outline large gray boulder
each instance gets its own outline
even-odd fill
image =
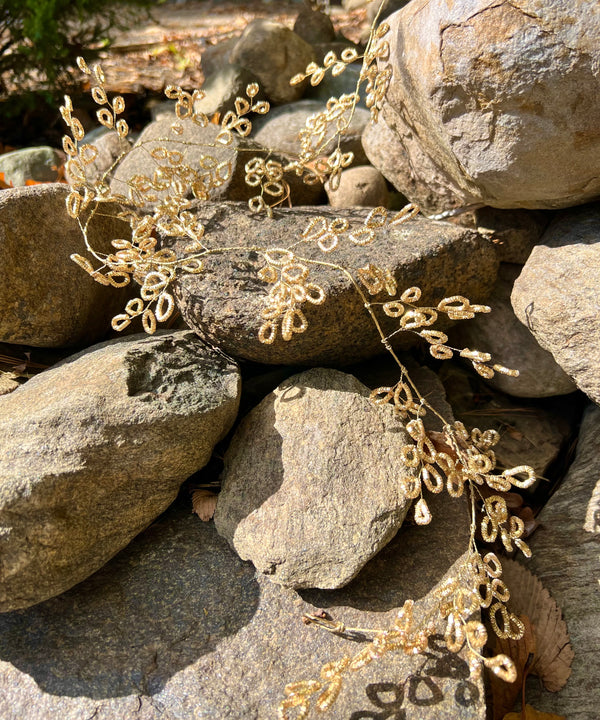
[[[488,301],[493,310],[489,315],[476,317],[466,323],[458,323],[451,336],[454,343],[459,347],[475,348],[492,354],[493,360],[503,366],[517,369],[520,373],[517,378],[496,374],[486,382],[493,387],[511,395],[519,397],[542,398],[574,392],[577,388],[571,377],[558,365],[551,353],[541,347],[529,330],[519,321],[511,305],[510,298],[514,283],[521,271],[521,265],[502,263],[500,267],[496,285]]]
[[[393,71],[380,124],[384,130],[380,137],[377,125],[363,139],[368,157],[403,194],[429,210],[480,202],[496,207],[557,208],[580,204],[600,196],[600,141],[596,127],[600,109],[597,52],[600,41],[600,5],[582,0],[549,0],[542,5],[536,0],[521,0],[517,3],[488,0],[415,0],[387,19],[391,27],[385,38],[391,49],[380,65],[390,66]],[[377,159],[386,153],[395,160],[388,173]]]
[[[187,506],[178,503],[99,572],[70,591],[30,609],[0,615],[0,717],[7,720],[81,720],[95,716],[102,720],[192,720],[268,720],[276,717],[286,683],[318,677],[324,663],[357,653],[365,644],[303,624],[302,615],[323,609],[352,627],[391,628],[399,608],[407,597],[418,598],[416,614],[433,609],[435,600],[430,592],[456,565],[469,541],[469,519],[464,502],[436,495],[431,502],[435,518],[427,528],[406,526],[348,587],[335,591],[303,591],[301,595],[255,575],[252,564],[242,562],[210,523],[200,523]],[[440,640],[446,621],[440,621],[426,657],[392,652],[356,673],[348,673],[341,695],[328,715],[341,718],[393,710],[421,720],[484,720],[486,714],[483,681],[470,681],[465,654],[451,655]]]
[[[233,356],[271,364],[346,364],[380,354],[384,351],[381,339],[354,286],[346,274],[338,270],[309,264],[308,283],[316,283],[326,293],[323,304],[303,303],[301,307],[308,324],[306,332],[296,333],[290,341],[283,340],[280,331],[272,344],[262,344],[258,338],[270,285],[259,278],[258,273],[266,265],[263,254],[255,248],[285,248],[299,240],[311,221],[320,218],[329,223],[340,217],[348,221],[349,231],[340,234],[338,247],[331,253],[322,253],[314,240],[296,246],[297,258],[337,264],[356,270],[370,263],[389,270],[396,280],[400,292],[417,284],[423,291],[422,304],[439,302],[444,296],[465,295],[474,303],[484,300],[495,282],[498,264],[493,245],[474,232],[451,224],[419,218],[394,226],[386,225],[375,229],[372,243],[361,247],[349,241],[349,233],[360,230],[369,212],[365,209],[333,210],[327,207],[282,209],[273,218],[252,214],[244,206],[232,202],[201,206],[197,211],[211,240],[211,247],[232,247],[232,238],[241,249],[207,257],[201,274],[181,274],[175,282],[174,292],[178,306],[188,326]],[[409,347],[420,340],[411,332],[397,332],[392,340],[399,347]],[[398,322],[379,313],[379,318],[386,334],[398,330]],[[384,291],[369,297],[376,302],[384,302],[391,297]]]
[[[290,156],[299,155],[300,149],[299,132],[304,129],[309,118],[325,111],[328,98],[322,100],[312,99],[305,99],[283,105],[273,109],[266,115],[257,119],[253,125],[253,138],[265,147],[271,147],[275,152]],[[362,107],[357,107],[346,130],[339,136],[340,149],[342,153],[352,152],[354,156],[353,164],[365,164],[367,160],[362,145],[361,136],[370,119],[369,111]],[[334,124],[330,124],[325,132],[323,149],[324,155],[332,152],[337,148],[338,137],[336,137]]]
[[[164,148],[169,152],[182,154],[181,164],[190,168],[196,175],[196,179],[208,192],[211,201],[225,200],[244,201],[260,193],[260,188],[246,184],[246,163],[253,158],[271,159],[286,164],[286,159],[276,152],[272,152],[267,138],[263,138],[265,144],[250,137],[240,137],[234,130],[229,143],[223,144],[219,138],[222,126],[212,124],[202,127],[188,118],[178,121],[173,113],[169,117],[165,115],[147,125],[131,150],[118,164],[110,181],[110,186],[113,193],[129,196],[131,192],[131,178],[142,176],[151,180],[161,165],[170,166],[167,160],[156,161],[150,154],[159,148]],[[322,193],[322,185],[306,185],[295,174],[289,173],[284,178],[290,185],[290,194],[295,204],[303,205],[316,203]],[[154,193],[159,201],[173,192],[172,188]],[[176,121],[183,129],[179,135],[171,128]],[[153,201],[145,204],[146,209],[153,209],[157,203]],[[190,184],[188,195],[192,199],[192,189]]]
[[[400,449],[412,440],[390,407],[379,408],[369,401],[370,390],[351,375],[328,369],[312,369],[287,380],[250,412],[237,429],[225,457],[225,466],[215,518],[216,528],[234,547],[242,559],[249,560],[275,582],[293,588],[337,588],[346,585],[374,554],[391,540],[401,525],[411,503],[401,489],[403,463]]]
[[[290,29],[279,23],[265,19],[258,19],[249,23],[241,36],[232,49],[229,58],[230,62],[243,66],[255,75],[268,98],[275,104],[287,103],[300,98],[304,89],[304,84],[292,86],[289,81],[295,75],[303,72],[309,63],[316,60],[316,55],[311,45]]]
[[[137,336],[104,343],[72,357],[30,380],[27,384],[0,399],[0,458],[0,612],[27,607],[67,590],[101,567],[172,502],[182,482],[209,460],[214,444],[225,435],[235,418],[238,404],[239,378],[237,366],[200,342],[191,331],[149,336]]]
[[[548,228],[531,254],[521,273],[515,282],[511,297],[511,303],[518,318],[533,334],[540,346],[551,353],[558,364],[574,381],[578,387],[596,402],[600,404],[600,282],[600,204],[596,203],[562,213]]]
[[[110,328],[110,319],[119,312],[125,298],[124,291],[102,286],[69,259],[72,253],[85,254],[84,242],[79,224],[67,214],[65,203],[69,188],[63,184],[53,183],[5,190],[0,194],[0,272],[4,281],[0,284],[0,341],[37,347],[65,347],[92,343],[102,338]],[[100,213],[91,222],[88,229],[89,243],[99,252],[111,253],[110,239],[128,237],[130,230],[128,224]]]

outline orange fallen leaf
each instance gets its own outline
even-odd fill
[[[551,713],[547,713],[535,710],[531,705],[525,705],[525,713],[519,712],[512,712],[505,715],[503,720],[566,720],[565,716],[562,716]]]
[[[210,491],[202,489],[198,489],[192,492],[192,510],[202,521],[206,522],[212,519],[215,511],[218,496]]]

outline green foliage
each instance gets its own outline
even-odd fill
[[[118,29],[123,29],[130,25],[136,13],[146,10],[155,3],[151,0],[0,0],[0,96],[19,95],[26,90],[34,89],[41,92],[56,94],[72,84],[72,70],[77,56],[93,57],[96,51],[109,41],[111,32]]]

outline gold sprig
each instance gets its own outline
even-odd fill
[[[259,341],[265,344],[271,344],[275,341],[279,328],[283,341],[290,341],[295,333],[303,333],[309,325],[301,308],[305,302],[315,305],[321,305],[325,299],[325,291],[318,285],[309,281],[309,269],[307,265],[300,262],[290,250],[279,248],[272,248],[264,254],[266,264],[259,272],[259,278],[272,286],[266,298],[266,306],[260,314],[264,321],[259,330],[258,337]]]

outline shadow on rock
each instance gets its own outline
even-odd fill
[[[0,658],[32,677],[42,690],[50,694],[75,697],[82,696],[96,699],[134,694],[153,694],[160,691],[172,676],[214,649],[220,640],[235,633],[250,622],[258,606],[259,592],[252,566],[241,561],[215,532],[212,525],[202,523],[179,501],[106,566],[84,582],[64,594],[26,610],[16,611],[0,616]]]
[[[303,599],[317,608],[330,608],[339,606],[383,613],[398,607],[409,597],[416,599],[423,597],[439,582],[448,570],[462,555],[468,547],[469,537],[469,519],[464,498],[452,499],[445,495],[427,495],[427,501],[433,516],[432,523],[424,527],[405,522],[392,541],[379,552],[348,585],[336,590],[303,590],[299,592]]]

